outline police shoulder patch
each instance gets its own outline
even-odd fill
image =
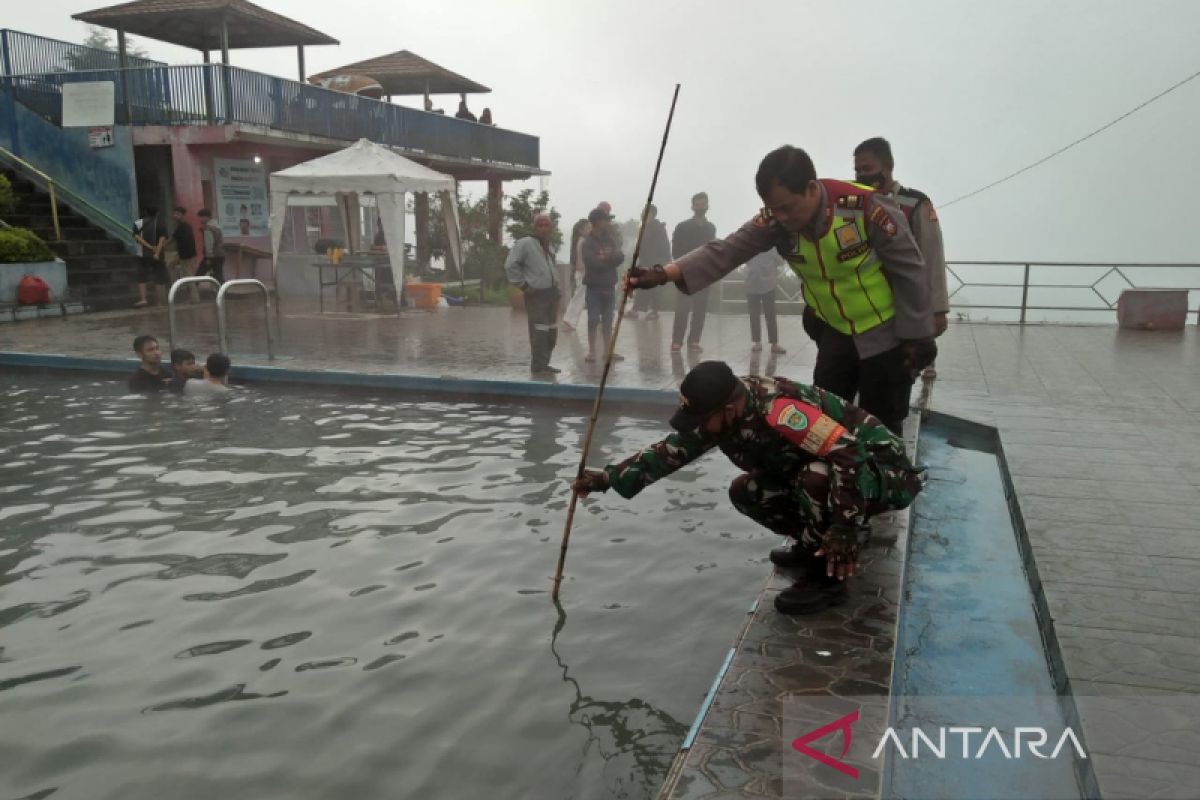
[[[868,221],[874,224],[878,227],[889,237],[895,236],[897,229],[896,223],[883,207],[876,205],[872,210],[868,216]]]
[[[768,425],[782,435],[784,439],[808,453],[819,456],[826,455],[846,432],[845,427],[821,411],[818,407],[797,399],[785,397],[778,397],[773,401],[767,414]]]

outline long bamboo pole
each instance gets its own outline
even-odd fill
[[[604,391],[613,360],[613,355],[626,305],[632,290],[627,284],[622,295],[617,316],[607,348],[605,361],[580,459],[576,480],[583,477]],[[652,203],[681,85],[676,83],[647,199],[641,215],[641,221],[630,267],[637,265],[649,210]],[[562,539],[551,598],[558,601],[569,540],[579,494],[577,489],[573,488]]]

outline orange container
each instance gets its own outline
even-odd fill
[[[441,293],[441,285],[433,283],[407,283],[406,288],[407,296],[413,307],[423,309],[433,309],[438,306]]]

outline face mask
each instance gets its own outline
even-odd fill
[[[884,175],[881,173],[874,173],[872,174],[866,174],[858,175],[855,182],[877,188],[881,187],[884,182]]]

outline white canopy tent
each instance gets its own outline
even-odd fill
[[[335,202],[341,213],[347,236],[348,250],[352,253],[358,251],[359,229],[357,212],[361,195],[374,198],[386,240],[399,304],[399,292],[404,280],[405,192],[440,192],[449,242],[450,254],[461,270],[461,242],[454,191],[456,179],[405,158],[386,147],[363,138],[347,148],[272,174],[270,180],[272,253],[276,272],[289,198],[296,196],[322,198]]]

